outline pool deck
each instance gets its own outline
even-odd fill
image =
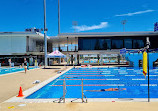
[[[1,76],[0,77],[0,103],[5,101],[10,98],[17,95],[19,91],[20,86],[22,87],[23,91],[24,91],[32,87],[38,85],[36,84],[31,84],[36,80],[40,80],[42,82],[50,78],[55,76],[56,75],[58,74],[56,72],[60,70],[63,70],[67,67],[63,66],[54,66],[50,67],[50,69],[36,69],[27,71],[26,75],[24,71],[13,73],[8,74]]]
[[[79,103],[64,103],[66,104],[60,103],[22,103],[18,102],[20,103],[2,103],[0,109],[0,111],[157,111],[158,109],[158,102],[149,102],[151,103],[145,102],[97,102]]]
[[[157,99],[152,99],[152,102],[148,103],[146,99],[134,99],[136,100],[128,99],[119,99],[115,98],[111,99],[88,99],[88,103],[81,103],[81,100],[76,101],[72,103],[69,101],[73,99],[66,99],[66,103],[53,103],[52,101],[53,99],[48,100],[48,99],[42,100],[38,99],[38,102],[37,100],[33,101],[30,99],[26,100],[28,101],[22,101],[25,99],[19,98],[21,99],[17,98],[16,102],[11,100],[15,100],[17,93],[18,95],[19,88],[21,85],[24,92],[24,96],[26,93],[28,94],[34,90],[38,90],[42,83],[43,85],[55,78],[61,75],[56,73],[56,72],[60,70],[65,70],[66,72],[66,67],[64,66],[52,66],[51,69],[37,69],[28,71],[27,73],[21,72],[0,77],[0,111],[94,111],[98,110],[105,111],[105,110],[112,111],[149,111],[149,110],[153,111],[157,111],[158,109],[158,104]],[[40,80],[42,82],[39,84],[31,84],[36,80]],[[73,68],[68,66],[67,71],[69,68]]]

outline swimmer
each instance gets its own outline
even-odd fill
[[[96,92],[109,91],[122,91],[127,89],[125,88],[108,88],[110,89],[106,89],[94,90],[84,90],[87,91],[92,92]]]

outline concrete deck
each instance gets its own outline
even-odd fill
[[[157,111],[158,109],[158,102],[149,102],[151,103],[143,102],[89,102],[87,103],[64,103],[66,104],[60,103],[2,103],[1,106],[0,111]]]

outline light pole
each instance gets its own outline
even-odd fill
[[[47,38],[46,31],[47,33],[46,22],[46,0],[42,1],[44,2],[44,59],[45,63],[44,61],[44,67],[48,66],[47,65]]]
[[[58,34],[60,34],[60,0],[58,0]]]
[[[123,26],[123,30],[125,33],[125,25],[127,21],[128,20],[122,20],[121,23]]]
[[[78,22],[76,21],[72,21],[72,24],[74,28],[74,33],[76,33],[76,27],[78,24]]]
[[[146,40],[146,47],[148,56],[147,57],[148,63],[147,61],[148,73],[148,102],[150,102],[150,85],[149,81],[150,83],[149,78],[150,80],[149,75],[149,48],[150,44],[149,37],[147,37]]]

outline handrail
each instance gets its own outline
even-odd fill
[[[66,83],[64,78],[63,85],[63,96],[58,99],[53,101],[54,102],[58,101],[58,103],[61,103],[63,101],[64,104],[65,102],[65,96],[67,91],[66,90]],[[72,102],[76,100],[81,99],[83,104],[85,102],[86,104],[87,102],[87,98],[84,94],[83,89],[83,79],[81,79],[82,83],[81,87],[82,85],[82,98],[77,98],[71,101]],[[84,97],[86,100],[84,101]]]
[[[84,95],[83,88],[83,79],[81,79],[82,83],[81,87],[82,85],[82,92],[81,90],[82,94],[82,98],[77,98],[71,101],[72,102],[76,100],[81,99],[83,104],[84,102],[87,103],[87,97]],[[84,101],[84,97],[86,100],[86,101]]]
[[[63,85],[63,96],[59,98],[59,102],[58,100],[54,100],[53,102],[58,101],[58,103],[61,103],[62,100],[64,104],[65,102],[65,96],[67,91],[66,90],[66,83],[64,78]]]

